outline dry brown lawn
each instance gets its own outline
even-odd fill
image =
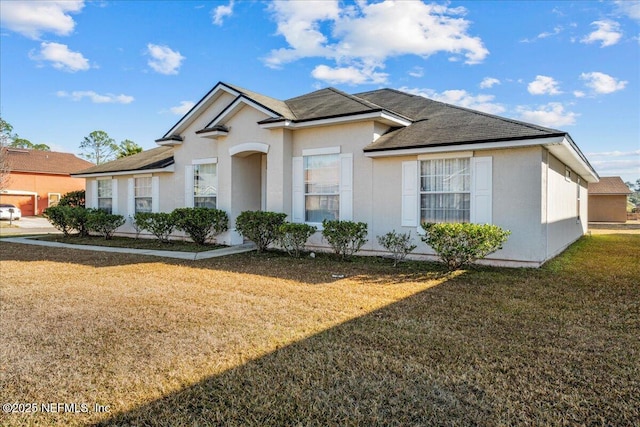
[[[477,268],[449,276],[432,263],[405,263],[396,271],[387,260],[365,259],[343,264],[324,257],[296,260],[276,254],[249,254],[199,261],[177,261],[139,256],[46,248],[0,242],[0,403],[12,403],[14,409],[38,408],[35,414],[0,414],[0,425],[129,425],[134,426],[283,425],[639,425],[640,416],[640,235],[595,235],[582,240],[541,270]],[[94,404],[108,405],[108,412],[96,412]]]

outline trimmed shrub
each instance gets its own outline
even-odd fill
[[[141,231],[142,231],[142,229],[138,223],[137,224],[136,220],[134,216],[128,216],[128,218],[131,224],[135,231],[135,239],[138,239]]]
[[[322,221],[323,229],[322,234],[338,256],[343,260],[360,250],[363,245],[367,242],[367,224],[362,222],[345,221],[335,220],[325,220]]]
[[[72,228],[78,231],[79,235],[82,237],[89,236],[89,230],[87,226],[87,223],[89,219],[89,214],[96,210],[92,209],[87,209],[83,207],[78,206],[74,207],[70,207],[70,223]]]
[[[162,243],[170,243],[169,237],[176,227],[175,216],[171,213],[165,213],[161,212],[157,213],[141,212],[135,213],[134,220],[140,229],[149,231],[152,234]]]
[[[282,213],[263,211],[244,211],[236,218],[236,229],[242,236],[254,242],[257,246],[258,253],[266,250],[270,244],[278,238],[279,228],[284,222],[287,215]]]
[[[61,197],[58,203],[58,206],[80,207],[85,208],[85,190],[75,190],[77,191],[72,191],[65,194]]]
[[[279,228],[279,234],[278,241],[281,246],[286,250],[288,254],[297,258],[303,250],[308,239],[312,235],[317,231],[317,227],[306,224],[298,223],[284,223]]]
[[[64,236],[67,237],[73,229],[71,218],[71,207],[67,206],[57,205],[58,206],[47,207],[43,212],[44,217],[57,229],[63,232]]]
[[[125,219],[122,215],[110,214],[102,210],[94,210],[88,213],[88,219],[86,225],[89,231],[102,235],[107,240],[111,239],[116,229],[125,223]]]
[[[485,225],[466,223],[423,223],[422,227],[426,234],[420,238],[430,246],[447,266],[450,271],[454,271],[465,265],[470,264],[502,248],[511,232],[494,225],[484,224]]]
[[[396,267],[399,262],[404,260],[407,254],[414,250],[417,246],[412,242],[411,233],[398,233],[394,230],[382,236],[377,236],[377,239],[380,245],[384,247],[387,251],[391,252],[394,262],[394,267]]]
[[[197,207],[195,208],[183,208],[175,209],[172,213],[175,218],[177,228],[187,233],[194,242],[200,245],[204,245],[209,240],[228,229],[228,217],[225,211],[209,208]]]

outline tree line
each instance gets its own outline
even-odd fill
[[[97,130],[92,132],[82,140],[79,147],[82,151],[80,156],[97,164],[104,163],[119,158],[128,156],[139,153],[144,149],[134,141],[127,139],[123,140],[119,144],[104,131]],[[18,134],[13,132],[13,126],[0,117],[0,147],[4,147],[45,151],[51,151],[51,149],[47,144],[41,143],[34,143],[25,138],[21,138]]]

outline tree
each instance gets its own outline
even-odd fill
[[[13,136],[13,140],[9,146],[15,148],[30,149],[35,150],[46,151],[50,151],[50,147],[45,144],[34,144],[30,141],[26,139],[19,138],[17,134]]]
[[[119,144],[118,148],[117,157],[120,158],[130,156],[142,152],[144,149],[133,141],[126,139]]]
[[[13,129],[12,125],[0,118],[0,190],[4,190],[8,186],[9,182],[10,174],[10,168],[9,161],[7,153],[7,147],[11,138],[11,133]]]
[[[628,196],[628,202],[630,202],[632,206],[631,209],[633,209],[636,205],[640,204],[640,179],[637,179],[634,185],[631,181],[629,181],[625,182],[625,183],[633,193]]]
[[[113,160],[119,148],[114,139],[110,138],[108,134],[101,130],[97,130],[90,133],[80,144],[80,149],[85,150],[81,155],[88,160],[96,163],[98,165]]]

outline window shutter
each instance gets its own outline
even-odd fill
[[[90,200],[84,200],[86,205],[88,201],[89,208],[98,208],[98,184],[97,180],[93,179],[95,180],[90,181]]]
[[[303,157],[293,157],[292,162],[292,186],[293,190],[292,201],[292,222],[297,223],[305,223],[304,187],[304,174]]]
[[[471,210],[470,219],[472,223],[485,224],[492,224],[492,157],[473,157],[471,160],[471,174],[472,178],[471,187]]]
[[[351,153],[340,154],[340,201],[339,212],[340,220],[344,221],[353,219],[353,154]]]
[[[401,225],[409,227],[418,227],[418,161],[404,161],[402,164],[402,186]]]
[[[127,183],[128,192],[127,193],[127,205],[128,215],[132,217],[134,217],[135,213],[135,195],[134,182],[134,178],[128,178]]]
[[[184,207],[194,207],[194,165],[185,165],[185,184]]]
[[[112,212],[113,214],[117,214],[119,213],[118,200],[118,181],[117,179],[113,179],[111,180],[112,192]]]
[[[159,202],[160,194],[159,181],[159,177],[157,176],[152,176],[151,181],[152,206],[152,212],[159,212]]]

